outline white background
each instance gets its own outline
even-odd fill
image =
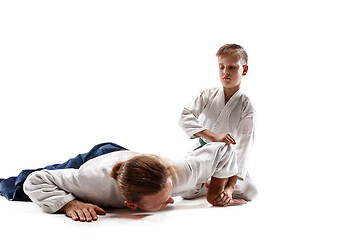
[[[250,171],[260,191],[258,201],[269,210],[270,225],[283,226],[283,232],[263,233],[265,237],[289,238],[286,231],[295,235],[311,231],[315,239],[327,236],[358,239],[359,233],[355,228],[359,226],[359,123],[359,67],[360,41],[358,26],[360,20],[356,1],[109,1],[0,1],[0,177],[16,175],[21,169],[38,167],[67,160],[79,153],[85,152],[99,142],[112,141],[136,151],[156,153],[179,159],[193,144],[180,129],[177,122],[183,106],[204,87],[219,86],[216,50],[225,43],[239,43],[249,54],[249,72],[243,80],[242,89],[251,99],[257,111],[256,139],[251,162]],[[265,227],[263,222],[258,227],[259,231]],[[228,218],[239,218],[230,214]]]

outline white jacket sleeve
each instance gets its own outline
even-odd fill
[[[67,189],[71,186],[75,188],[79,185],[78,184],[76,176],[78,172],[78,169],[64,169],[62,170],[43,170],[34,172],[28,176],[23,186],[25,192],[33,202],[37,204],[45,212],[50,213],[54,213],[58,211],[70,201],[75,199],[74,195],[70,193],[71,189]]]
[[[194,135],[199,132],[200,132],[207,129],[198,121],[198,118],[201,113],[205,107],[209,99],[209,95],[207,90],[204,90],[200,92],[200,93],[195,99],[187,104],[184,108],[181,114],[180,120],[179,121],[179,125],[186,134],[192,139],[196,138]]]
[[[240,178],[244,180],[246,176],[248,168],[250,157],[250,155],[254,140],[255,129],[255,112],[251,112],[253,113],[248,114],[245,118],[241,119],[237,130],[238,134],[236,141],[237,142],[236,147],[237,156],[239,171],[237,175]]]

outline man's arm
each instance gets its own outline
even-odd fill
[[[235,181],[235,176],[238,172],[237,162],[235,148],[233,145],[227,145],[224,143],[213,142],[208,144],[207,144],[201,148],[186,155],[184,162],[187,163],[185,170],[183,174],[184,178],[187,179],[187,186],[189,186],[187,192],[181,195],[185,198],[191,198],[196,197],[202,194],[200,190],[209,178],[220,180],[211,181],[212,185],[208,198],[209,202],[211,203],[226,189],[231,189]],[[229,177],[231,181],[228,181]]]
[[[81,188],[78,179],[78,169],[64,169],[60,170],[44,170],[35,172],[28,176],[28,177],[24,184],[24,190],[31,200],[41,207],[44,212],[53,213],[60,211],[66,214],[66,216],[70,217],[74,220],[87,221],[97,220],[97,214],[107,214],[104,210],[93,204],[84,203],[76,199],[74,195],[70,193],[78,188]]]
[[[23,186],[25,192],[33,202],[37,204],[44,212],[50,213],[54,213],[61,209],[65,205],[69,202],[75,199],[75,197],[68,188],[79,186],[76,176],[78,169],[65,169],[63,170],[43,170],[34,172],[28,176]]]

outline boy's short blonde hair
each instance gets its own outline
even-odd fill
[[[248,60],[248,56],[244,48],[237,44],[225,44],[224,46],[220,47],[216,54],[217,57],[233,54],[238,54],[240,62],[244,65],[247,65]]]

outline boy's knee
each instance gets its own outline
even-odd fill
[[[233,193],[233,198],[238,199],[243,199],[247,201],[250,201],[255,199],[258,194],[258,192],[255,186],[256,185],[250,184],[249,183],[246,187],[246,188],[239,190],[241,189],[235,189],[235,191]]]
[[[249,201],[254,200],[258,194],[258,192],[255,186],[253,185],[251,185],[244,194],[244,200]]]

